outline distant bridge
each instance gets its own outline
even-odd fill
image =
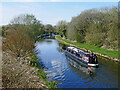
[[[49,37],[53,37],[59,34],[50,33],[48,34],[42,34],[38,37],[41,39],[43,39]]]

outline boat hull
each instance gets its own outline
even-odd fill
[[[100,65],[96,64],[92,64],[88,63],[88,67],[98,67]]]

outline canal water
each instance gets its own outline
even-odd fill
[[[98,60],[100,66],[98,67],[100,68],[88,68],[83,66],[77,62],[66,56],[64,52],[66,48],[66,45],[60,43],[54,39],[45,39],[36,43],[36,48],[35,48],[37,51],[38,52],[37,55],[39,58],[39,60],[41,60],[47,69],[45,69],[45,73],[46,72],[48,76],[50,81],[54,80],[60,83],[57,84],[58,89],[59,88],[117,88],[118,86],[118,64],[111,61],[105,60],[99,57]]]

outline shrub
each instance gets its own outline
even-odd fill
[[[6,37],[3,41],[3,50],[8,52],[12,55],[16,56],[17,57],[25,57],[32,51],[33,47],[34,47],[33,42],[27,35],[24,31],[16,30],[13,30],[9,31],[7,36]]]

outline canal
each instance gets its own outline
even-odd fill
[[[64,52],[66,45],[60,43],[54,39],[45,39],[36,43],[36,48],[35,48],[37,51],[38,52],[37,55],[39,58],[39,60],[41,60],[47,69],[45,69],[45,73],[46,72],[48,76],[50,81],[53,80],[54,80],[60,83],[57,84],[58,89],[59,88],[117,88],[118,86],[118,65],[120,65],[111,61],[105,60],[99,57],[98,58],[99,66],[100,64],[99,68],[94,69],[90,69],[82,66],[82,65],[66,56]],[[92,71],[90,74],[89,71]]]

